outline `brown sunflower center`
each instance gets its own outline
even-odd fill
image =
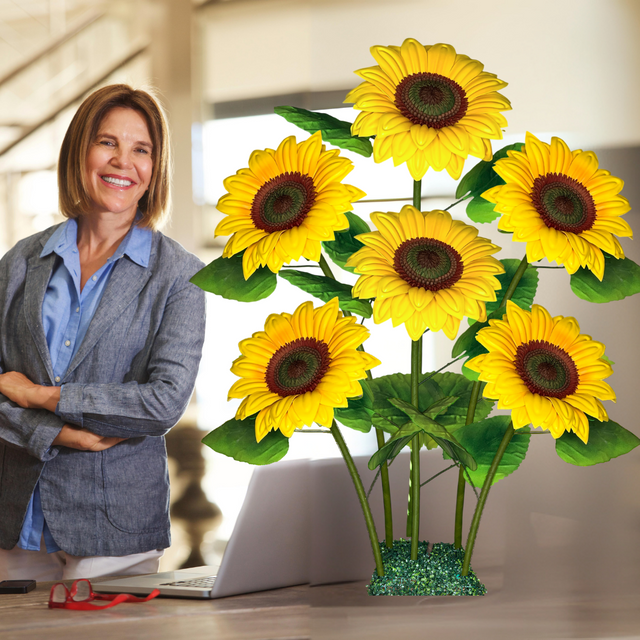
[[[303,394],[314,390],[320,382],[327,371],[331,361],[328,345],[323,341],[313,338],[300,338],[286,344],[276,351],[269,361],[266,372],[266,382],[270,391],[282,397]]]
[[[547,227],[577,234],[592,228],[596,218],[596,208],[593,198],[585,186],[578,181],[563,174],[549,173],[535,179],[530,196],[534,206]]]
[[[538,395],[557,398],[563,398],[575,392],[579,383],[579,376],[577,368],[572,358],[561,348],[546,341],[534,340],[519,346],[516,352],[515,363],[517,372],[529,390]]]
[[[317,194],[313,180],[310,176],[296,172],[285,172],[262,185],[254,197],[251,207],[251,219],[256,227],[269,233],[290,229],[301,225],[315,202]]]
[[[468,101],[465,91],[454,81],[440,74],[424,72],[420,72],[407,76],[397,85],[395,95],[395,105],[402,114],[414,124],[426,125],[432,128],[438,129],[456,124],[467,113]]]
[[[432,291],[436,291],[452,287],[462,277],[464,266],[460,254],[451,246],[443,242],[430,238],[421,237],[404,241],[396,250],[394,256],[394,267],[399,276],[413,287],[420,287]]]

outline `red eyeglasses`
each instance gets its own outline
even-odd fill
[[[74,581],[70,590],[64,583],[57,583],[52,586],[50,594],[49,604],[49,608],[63,608],[75,610],[99,610],[112,607],[123,602],[139,603],[146,602],[158,596],[161,592],[155,588],[147,597],[141,598],[128,594],[97,594],[93,592],[90,581],[85,578]],[[110,601],[109,604],[99,605],[90,603],[95,600],[106,601]]]

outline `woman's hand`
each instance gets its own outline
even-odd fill
[[[85,429],[75,428],[65,424],[60,432],[53,442],[51,446],[63,446],[77,450],[98,452],[108,449],[127,438],[109,437],[104,437],[96,434]]]
[[[44,386],[35,384],[29,380],[26,376],[18,372],[8,372],[0,375],[0,393],[4,395],[12,401],[24,408],[43,408],[48,410],[54,412],[59,401],[60,397],[60,387],[52,386]]]

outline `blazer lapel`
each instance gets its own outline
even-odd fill
[[[152,275],[151,268],[145,268],[133,262],[125,255],[117,261],[110,276],[108,283],[86,333],[81,345],[72,360],[66,373],[65,378],[69,376],[93,348],[101,336],[113,322],[119,318],[122,312],[140,293]]]
[[[26,322],[52,386],[54,375],[50,355],[42,323],[42,310],[44,297],[56,259],[56,254],[52,253],[44,257],[35,256],[29,259],[25,283],[24,304]]]

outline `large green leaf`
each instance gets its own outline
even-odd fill
[[[452,432],[464,424],[473,384],[460,374],[449,372],[428,375],[432,376],[419,386],[419,407],[427,409],[445,397],[457,397],[458,399],[448,407],[446,411],[438,416],[438,422]],[[388,399],[396,398],[411,404],[411,375],[397,373],[368,380],[368,385],[373,395],[373,406],[374,414],[372,418],[374,426],[392,434],[406,422],[406,414],[391,403]],[[476,419],[482,419],[489,414],[494,404],[491,400],[480,398],[476,410]]]
[[[601,422],[589,417],[589,434],[588,443],[584,444],[575,433],[566,432],[556,440],[556,453],[565,461],[576,466],[588,466],[609,461],[614,458],[629,452],[640,444],[640,438],[613,421]]]
[[[470,170],[461,180],[456,191],[456,198],[460,199],[466,196],[473,197],[467,205],[467,214],[472,221],[479,223],[486,223],[495,220],[501,214],[494,212],[494,205],[483,198],[481,194],[493,187],[505,183],[495,171],[494,166],[497,160],[507,157],[507,151],[512,150],[520,151],[525,143],[516,143],[504,147],[496,152],[490,161],[481,161]]]
[[[245,462],[256,465],[265,465],[273,463],[283,458],[289,449],[289,439],[279,431],[271,431],[258,443],[255,436],[255,416],[251,416],[242,421],[231,419],[205,436],[201,442],[217,452],[228,456],[238,461]]]
[[[396,398],[393,398],[388,401],[406,414],[414,425],[418,427],[439,446],[442,448],[449,457],[463,464],[472,470],[477,468],[475,460],[448,430],[437,422],[422,413],[410,404]],[[434,410],[430,408],[426,411]]]
[[[438,417],[438,421],[445,426],[453,433],[465,423],[472,391],[473,383],[460,374],[449,372],[435,374],[433,378],[442,393],[446,396],[455,396],[459,399],[450,406],[445,414]],[[487,417],[494,407],[495,401],[482,397],[482,391],[485,385],[483,382],[474,415],[474,421],[478,421]]]
[[[355,268],[345,266],[350,256],[364,246],[355,236],[359,234],[370,232],[370,226],[358,216],[350,211],[345,214],[349,221],[349,229],[341,232],[335,232],[335,240],[322,242],[322,246],[333,262],[343,269],[353,273]]]
[[[589,269],[579,268],[577,272],[571,276],[571,288],[578,297],[584,300],[596,303],[604,303],[622,299],[640,292],[640,266],[628,258],[617,259],[605,253],[605,268],[603,280],[599,281]]]
[[[276,289],[277,283],[276,275],[269,269],[265,267],[258,268],[246,281],[244,277],[242,267],[242,254],[237,254],[229,258],[218,258],[195,274],[189,281],[204,290],[221,296],[228,299],[244,302],[251,302],[267,298]]]
[[[339,306],[343,311],[348,311],[369,319],[372,314],[371,304],[366,300],[353,299],[351,295],[351,286],[325,276],[315,275],[293,269],[281,269],[278,275],[307,293],[326,302],[338,296]]]
[[[421,431],[413,424],[410,421],[398,430],[394,436],[388,441],[378,451],[374,453],[368,463],[368,467],[372,470],[379,466],[385,462],[393,460],[401,451],[404,447],[408,445],[411,441]]]
[[[495,416],[462,427],[456,431],[456,437],[461,445],[471,454],[477,463],[477,470],[468,470],[474,486],[479,487],[483,485],[494,457],[499,447],[500,443],[511,420],[509,416]],[[505,452],[499,465],[492,484],[505,477],[515,471],[524,459],[528,449],[531,436],[527,432],[516,431]]]
[[[523,274],[514,293],[510,299],[521,308],[526,310],[530,310],[536,293],[539,279],[538,269],[529,266]],[[504,259],[500,261],[505,269],[505,273],[496,276],[501,285],[500,289],[496,291],[496,301],[491,301],[486,303],[487,315],[498,309],[499,305],[515,274],[520,265],[521,261],[516,259]],[[473,325],[476,321],[468,319],[469,325]]]
[[[280,106],[274,108],[275,113],[283,117],[289,122],[310,133],[321,131],[323,140],[333,145],[359,154],[366,157],[370,157],[373,151],[372,144],[368,137],[351,136],[351,123],[340,120],[327,114],[319,113],[291,106]]]
[[[348,407],[344,408],[335,408],[334,413],[335,419],[346,427],[363,432],[369,432],[372,425],[373,407],[371,397],[367,387],[367,381],[361,379],[360,383],[364,392],[362,397],[348,399]]]

